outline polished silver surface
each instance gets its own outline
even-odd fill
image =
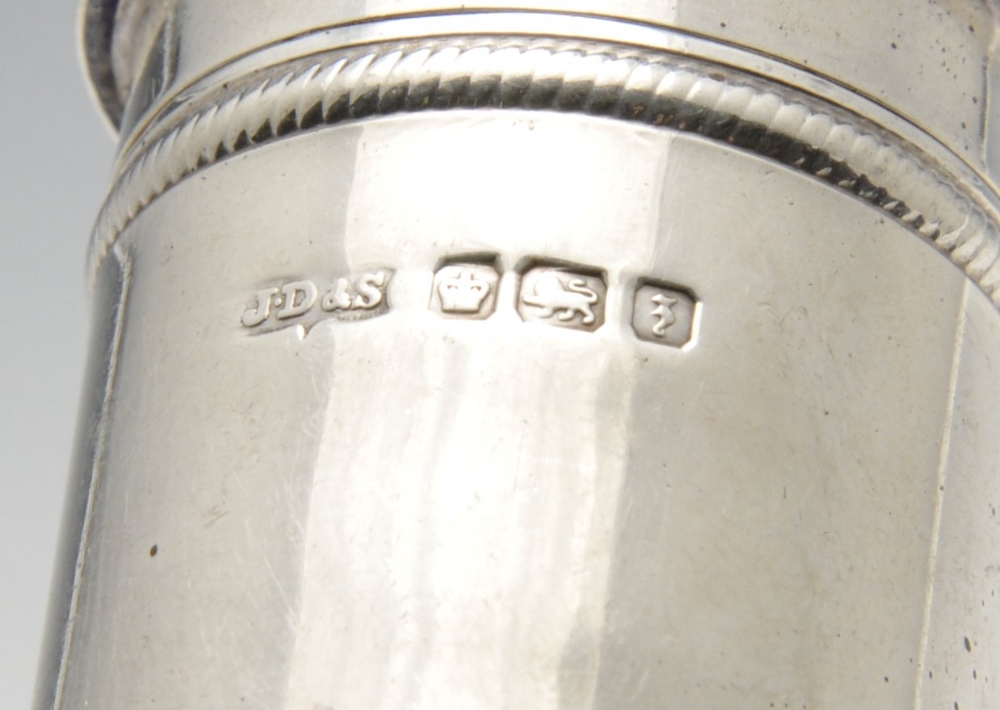
[[[892,2],[862,11],[771,2],[753,4],[760,19],[789,13],[784,35],[726,3],[602,3],[525,4],[500,11],[399,3],[196,3],[179,0],[158,20],[137,0],[116,9],[94,2],[136,37],[96,53],[142,71],[113,74],[124,130],[114,184],[94,230],[91,258],[99,320],[84,440],[66,530],[64,578],[54,593],[51,646],[43,661],[37,708],[402,708],[994,708],[999,700],[1000,531],[1000,236],[986,92],[978,109],[901,90],[891,47],[877,67],[832,39],[844,26],[901,48],[931,38],[987,60],[997,30],[989,4],[932,2],[900,21],[900,38],[877,22]],[[971,63],[937,95],[982,85],[985,63]]]

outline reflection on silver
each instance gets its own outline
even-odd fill
[[[999,708],[1000,509],[1000,265],[995,4],[980,2],[888,0],[851,9],[779,1],[525,0],[509,7],[431,0],[357,2],[255,0],[89,0],[87,64],[104,107],[123,132],[114,183],[93,235],[95,346],[36,708],[40,710],[257,707],[278,710],[433,708],[635,710],[649,708]]]

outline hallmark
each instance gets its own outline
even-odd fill
[[[635,294],[632,325],[637,337],[643,340],[678,348],[685,346],[692,340],[694,333],[696,301],[690,294],[671,286],[649,282],[640,282]]]
[[[442,266],[435,272],[431,302],[431,309],[446,315],[472,319],[486,319],[495,312],[500,277],[496,267],[487,263],[476,263],[471,261],[449,263]]]
[[[309,329],[322,320],[355,321],[377,317],[389,313],[388,287],[395,271],[381,268],[350,276],[341,276],[325,281],[298,279],[259,288],[246,303],[239,323],[253,333],[266,333],[293,326]],[[596,268],[559,261],[546,262],[534,260],[519,268],[520,280],[516,301],[516,312],[524,322],[537,321],[563,328],[594,332],[604,325],[609,294],[606,273]],[[452,319],[486,320],[498,309],[502,271],[498,255],[476,254],[449,258],[439,263],[433,275],[429,304],[430,310]],[[696,297],[684,287],[640,277],[631,294],[632,310],[631,325],[637,339],[679,349],[684,348],[695,340],[699,314],[699,304]]]
[[[553,325],[587,331],[597,330],[603,323],[607,288],[603,278],[592,269],[544,265],[531,268],[523,274],[517,308],[519,314],[524,321],[543,321]]]
[[[379,269],[353,277],[341,277],[329,282],[321,282],[305,279],[287,282],[281,285],[262,288],[255,292],[241,318],[241,324],[255,333],[264,333],[299,324],[308,330],[320,321],[330,319],[346,321],[360,320],[379,316],[388,312],[389,308],[387,293],[388,285],[393,273],[392,269]]]

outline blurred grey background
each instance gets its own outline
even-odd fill
[[[2,188],[0,192],[0,225],[3,237],[0,253],[0,283],[7,306],[8,328],[0,338],[0,707],[15,710],[29,707],[42,633],[80,389],[89,318],[89,299],[85,277],[85,254],[90,228],[104,195],[115,143],[88,93],[79,60],[77,0],[50,3],[1,1],[0,11],[0,96],[3,102],[0,118]]]

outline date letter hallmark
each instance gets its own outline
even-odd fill
[[[254,334],[272,332],[289,326],[302,326],[306,332],[319,322],[325,320],[355,321],[379,316],[389,312],[387,289],[393,273],[392,269],[380,269],[352,277],[340,277],[329,283],[303,279],[256,290],[239,322]]]
[[[586,273],[556,266],[536,266],[523,274],[518,302],[518,313],[524,321],[539,320],[553,325],[593,332],[603,324],[607,289],[603,278],[594,272]]]
[[[696,302],[691,295],[674,287],[647,282],[640,284],[635,293],[635,297],[632,324],[637,337],[643,340],[678,348],[685,346],[692,340],[695,322]]]
[[[676,317],[671,309],[680,301],[678,299],[669,297],[663,294],[658,293],[649,299],[656,305],[651,314],[659,319],[651,329],[653,334],[660,338],[665,338],[668,327],[676,322]]]
[[[431,303],[432,310],[454,317],[482,320],[492,315],[495,309],[498,287],[500,278],[497,269],[493,265],[472,262],[446,264],[435,272]]]

